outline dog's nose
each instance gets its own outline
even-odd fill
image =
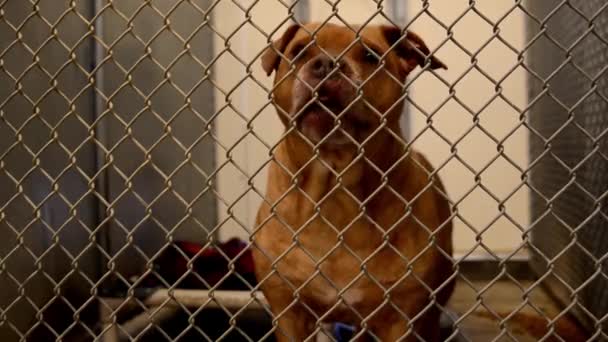
[[[314,75],[319,78],[323,78],[329,74],[334,68],[335,64],[331,57],[324,55],[319,55],[312,60],[311,70]]]

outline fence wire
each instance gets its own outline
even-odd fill
[[[510,1],[501,16],[488,15],[474,0],[460,6],[449,22],[436,15],[439,4],[421,1],[405,23],[395,22],[385,1],[375,1],[365,20],[354,24],[341,15],[347,0],[310,2],[213,0],[129,1],[99,1],[0,0],[0,295],[0,336],[4,341],[159,340],[257,341],[262,340],[343,340],[360,337],[375,340],[486,340],[603,341],[607,315],[604,230],[605,224],[607,103],[606,80],[608,2],[597,0]],[[458,208],[477,190],[497,208],[496,215],[480,226]],[[521,239],[505,256],[483,237],[500,220],[513,225]],[[484,125],[483,112],[498,101],[517,114],[516,123],[499,135]],[[473,73],[478,73],[493,94],[479,106],[472,106],[456,89]],[[449,102],[459,105],[470,125],[458,134],[446,134],[435,123]],[[459,22],[472,17],[492,34],[472,51],[454,31]],[[496,148],[481,166],[470,162],[458,149],[475,133]],[[483,178],[496,161],[521,177],[511,190],[494,189]],[[312,106],[329,115],[333,127],[317,139],[299,125]],[[487,69],[479,58],[496,43],[515,56],[498,76]],[[457,161],[472,185],[457,195],[450,194],[439,181]],[[337,80],[353,91],[349,103],[337,109],[323,99],[323,86]],[[416,147],[429,134],[448,149],[447,157],[431,167]],[[429,76],[442,87],[430,111],[410,90]],[[323,151],[337,135],[357,153],[339,168]],[[429,43],[428,52],[410,31],[420,21],[431,22],[442,31],[442,40]],[[469,61],[460,74],[448,77],[439,68],[449,45]],[[474,244],[456,255],[446,239],[456,221],[474,238]],[[415,110],[424,120],[423,128],[404,137],[393,119],[405,102],[408,125]],[[527,34],[523,46],[509,40],[501,29],[516,15],[524,16]],[[529,139],[529,162],[525,166],[504,147],[522,130]],[[306,178],[314,167],[328,171],[331,185],[326,193],[313,194]],[[523,106],[507,92],[512,74],[526,73],[528,98]],[[508,209],[523,188],[530,193],[531,217],[527,223]],[[327,64],[327,71],[312,83],[301,65],[314,57]],[[447,206],[439,222],[423,215],[429,194]],[[312,157],[294,164],[285,155],[287,141],[296,141]],[[300,107],[287,108],[284,91],[289,83],[308,96]],[[268,111],[286,126],[273,142],[264,132]],[[288,51],[279,42],[291,25],[296,25],[302,45]],[[331,14],[308,26],[305,4],[328,7]],[[394,187],[410,181],[392,177],[405,167],[425,181],[405,190]],[[394,28],[380,45],[368,32],[377,21]],[[471,258],[481,250],[494,268],[469,272]],[[530,253],[529,264],[535,275],[518,273],[512,266],[522,252]],[[250,156],[244,146],[256,146],[269,155],[260,165],[245,164]],[[420,65],[405,78],[394,71],[399,52],[408,66]],[[376,87],[390,84],[399,91],[388,104]],[[396,240],[408,226],[419,234],[415,244]],[[244,32],[254,32],[262,47],[242,46]],[[277,8],[284,15],[269,28],[267,8]],[[354,111],[367,113],[363,123],[355,129],[350,126]],[[371,177],[348,184],[361,166]],[[248,236],[244,241],[225,239],[226,230]],[[381,215],[383,207],[399,210],[392,221]],[[257,220],[247,209],[251,202],[262,207]],[[274,84],[263,74],[262,62],[269,73],[281,76]],[[362,226],[370,232],[367,240],[353,234]],[[275,53],[278,65],[262,61],[267,53]],[[238,13],[239,22],[231,28],[227,14]],[[316,240],[305,230],[323,228]],[[340,35],[323,39],[338,24]],[[378,307],[365,306],[371,292]],[[556,307],[549,311],[539,292]],[[438,325],[422,326],[431,315]],[[379,196],[391,199],[390,203],[374,203]],[[376,186],[358,194],[361,184]],[[358,214],[340,221],[354,207]],[[353,241],[366,244],[366,250],[353,246]],[[365,62],[352,60],[358,50]],[[420,272],[423,263],[430,263],[431,270]],[[284,204],[297,198],[296,209]]]

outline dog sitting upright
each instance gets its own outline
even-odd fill
[[[292,25],[262,56],[262,66],[269,76],[275,70],[273,98],[280,118],[286,127],[286,135],[276,148],[269,172],[266,198],[258,211],[254,253],[256,276],[278,322],[277,341],[313,340],[321,322],[337,321],[357,325],[361,337],[370,333],[381,341],[438,341],[440,309],[447,302],[453,290],[452,271],[451,213],[443,186],[429,163],[421,154],[406,148],[398,125],[403,106],[403,87],[406,77],[416,66],[428,64],[429,69],[446,68],[441,61],[431,56],[424,42],[410,31],[404,38],[399,28],[388,26],[368,26],[361,29],[359,36],[349,28],[335,25],[310,23],[303,26]]]

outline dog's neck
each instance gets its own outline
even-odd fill
[[[342,187],[360,200],[364,200],[377,189],[386,180],[389,184],[402,181],[404,176],[404,168],[394,167],[396,163],[406,162],[407,157],[404,158],[404,147],[391,137],[389,133],[381,133],[367,144],[377,147],[375,151],[368,147],[362,157],[358,155],[359,151],[355,146],[335,148],[334,149],[322,146],[316,150],[295,131],[286,136],[278,147],[284,153],[277,153],[279,157],[276,161],[291,174],[290,184],[297,182],[298,186],[304,189],[313,200],[318,200],[322,198],[335,188]]]

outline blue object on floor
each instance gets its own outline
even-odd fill
[[[454,334],[453,327],[459,318],[457,313],[447,310],[442,312],[440,323],[441,335],[441,340],[445,340],[450,336],[452,337],[451,341],[456,342],[471,342],[471,340],[460,332],[458,332],[453,336],[450,335]],[[342,323],[334,323],[332,333],[335,340],[341,342],[350,341],[356,332],[356,327]]]
[[[343,342],[350,341],[355,332],[355,328],[352,326],[341,323],[335,323],[333,329],[333,334],[335,339],[339,342]]]

